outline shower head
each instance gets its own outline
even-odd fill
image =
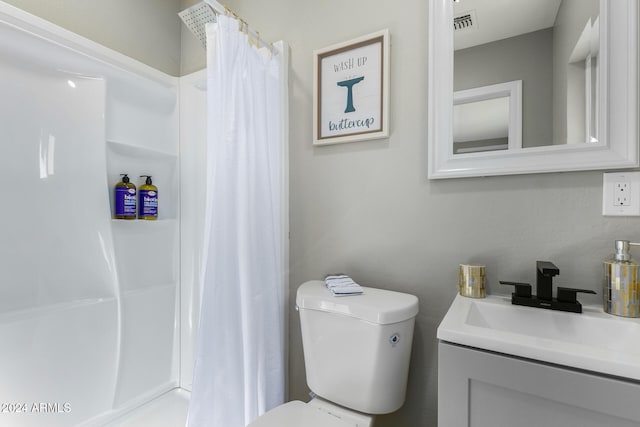
[[[206,48],[206,40],[205,23],[212,23],[217,21],[215,12],[213,10],[208,4],[202,1],[178,13],[180,17],[189,30],[201,41],[202,45]]]

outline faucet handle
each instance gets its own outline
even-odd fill
[[[498,282],[503,285],[510,285],[515,286],[515,296],[519,297],[528,298],[532,298],[532,289],[531,285],[527,283],[515,282],[503,281]]]
[[[592,290],[579,289],[573,288],[561,287],[557,287],[557,298],[558,302],[572,303],[576,303],[578,302],[576,297],[578,292],[582,293],[591,294],[596,294],[596,292]]]

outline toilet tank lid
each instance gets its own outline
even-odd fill
[[[375,288],[363,287],[364,294],[360,295],[339,297],[333,296],[323,281],[310,281],[301,285],[297,290],[296,304],[298,308],[322,311],[346,315],[379,324],[388,324],[400,322],[410,319],[416,316],[418,312],[418,297],[409,294]]]

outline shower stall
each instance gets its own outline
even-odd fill
[[[204,217],[204,160],[206,81],[203,71],[181,78],[174,78],[0,1],[0,175],[4,186],[0,255],[0,425],[16,426],[127,425],[122,417],[156,398],[171,396],[180,411],[185,411],[191,382],[194,338],[197,325],[200,292],[198,286]],[[158,220],[114,220],[113,186],[125,172],[138,187],[142,175],[152,175],[159,194]]]

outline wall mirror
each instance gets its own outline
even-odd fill
[[[430,0],[429,21],[429,98],[428,163],[429,179],[638,167],[638,0],[527,0]]]

